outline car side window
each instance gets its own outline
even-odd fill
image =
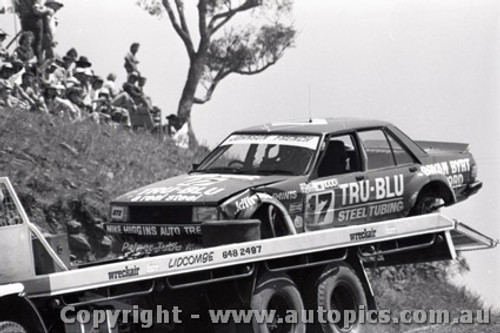
[[[352,172],[359,170],[359,155],[353,139],[351,135],[343,135],[329,138],[326,143],[325,153],[318,167],[318,178],[324,177]]]
[[[360,139],[362,143],[366,153],[367,161],[367,168],[370,170],[377,169],[394,166],[395,162],[392,154],[391,147],[388,141],[386,136],[382,130],[369,130],[367,131],[363,131],[358,133]]]
[[[415,161],[413,157],[409,154],[407,150],[400,145],[399,142],[396,141],[391,134],[387,133],[387,138],[388,136],[389,140],[394,156],[397,165],[411,164],[415,163]]]

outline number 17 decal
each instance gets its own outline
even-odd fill
[[[323,193],[307,195],[306,200],[307,207],[306,212],[306,220],[311,224],[329,224],[333,223],[334,211],[334,191],[323,192]]]

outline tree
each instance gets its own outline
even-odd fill
[[[195,139],[191,127],[191,111],[194,104],[203,104],[209,101],[220,82],[230,74],[251,75],[260,73],[276,63],[283,55],[286,49],[293,45],[296,32],[289,17],[292,7],[292,0],[199,0],[197,6],[198,21],[196,25],[197,39],[194,39],[189,26],[183,0],[138,0],[139,5],[153,15],[158,16],[166,14],[173,28],[184,44],[189,60],[189,67],[186,80],[178,106],[177,114],[183,123],[188,122],[191,138]]]

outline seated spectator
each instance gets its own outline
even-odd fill
[[[75,61],[75,64],[76,68],[88,68],[92,67],[92,63],[90,62],[86,56],[80,56],[80,58],[79,59]]]
[[[34,41],[34,34],[30,31],[26,31],[21,34],[19,40],[19,44],[14,51],[13,56],[16,60],[17,59],[22,62],[26,65],[35,64],[37,60],[35,53],[32,46]]]
[[[34,78],[36,77],[32,71],[25,71],[22,75],[22,81],[20,85],[14,85],[14,95],[29,106],[30,111],[34,111],[38,112],[49,113],[44,104],[43,99],[36,86]]]
[[[187,121],[182,121],[176,114],[172,114],[165,118],[168,120],[168,134],[173,140],[176,146],[180,148],[187,149],[189,148],[189,130]]]
[[[84,67],[77,67],[76,69],[75,67],[74,77],[80,82],[80,86],[82,90],[82,98],[86,106],[89,108],[91,107],[91,101],[89,95],[89,91],[90,93],[91,86],[90,82],[94,75],[90,67],[82,68]]]
[[[122,124],[126,127],[131,128],[129,112],[124,108],[113,105],[110,96],[109,92],[105,87],[99,91],[98,97],[95,101],[95,106],[94,108],[95,112],[99,114],[102,120],[104,118],[106,122],[108,119],[120,124]]]
[[[146,107],[148,111],[152,110],[152,106],[143,93],[141,88],[137,84],[139,80],[139,74],[136,72],[131,72],[128,77],[127,81],[122,86],[124,92],[126,92],[133,100],[137,107],[138,106],[142,105]]]
[[[0,29],[0,60],[7,61],[9,58],[9,54],[7,50],[3,45],[3,43],[8,35],[3,29]]]
[[[127,53],[125,57],[125,61],[124,66],[127,73],[128,75],[132,72],[139,72],[137,66],[139,62],[136,57],[136,55],[139,49],[140,45],[139,43],[132,43],[130,47],[130,52]]]
[[[103,87],[104,82],[102,78],[99,76],[95,76],[91,78],[91,84],[88,96],[89,99],[91,104],[98,98],[98,94],[99,92]]]
[[[43,99],[46,107],[49,113],[56,116],[72,120],[78,120],[81,118],[79,109],[74,107],[72,103],[65,99],[60,97],[65,90],[64,86],[48,85],[44,90],[43,95]]]
[[[113,73],[109,73],[107,77],[105,83],[104,81],[103,88],[109,89],[108,90],[111,98],[114,98],[118,93],[115,82],[116,80],[116,75]]]
[[[12,95],[13,88],[11,83],[7,80],[3,79],[0,79],[0,109],[7,109],[17,111],[29,111],[29,105],[17,98]]]

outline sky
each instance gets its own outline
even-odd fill
[[[221,83],[209,104],[194,107],[192,114],[193,127],[199,140],[212,147],[234,130],[263,123],[300,118],[348,116],[382,119],[392,122],[414,139],[460,142],[469,143],[479,166],[479,175],[485,186],[478,194],[465,202],[443,210],[446,215],[460,220],[494,238],[500,238],[500,212],[495,210],[500,194],[500,150],[497,143],[500,138],[499,86],[500,70],[500,1],[489,0],[295,0],[293,18],[298,32],[295,44],[277,64],[258,76],[245,77],[231,76]],[[185,49],[166,18],[152,17],[135,5],[135,0],[64,0],[64,6],[58,14],[57,51],[63,55],[71,46],[90,59],[97,74],[105,76],[110,72],[117,73],[120,86],[124,79],[123,57],[133,41],[142,45],[138,53],[139,69],[149,79],[145,90],[166,115],[175,112],[187,72],[188,63]],[[487,304],[500,306],[500,248],[493,250],[466,253],[472,272],[456,280],[483,297]],[[11,33],[16,28],[11,15],[0,15],[0,26]],[[186,1],[186,7],[195,1]]]

